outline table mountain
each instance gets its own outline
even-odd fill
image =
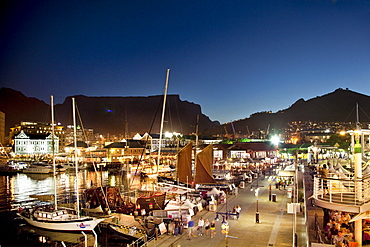
[[[71,97],[75,98],[78,111],[81,117],[84,128],[93,128],[95,133],[105,134],[121,134],[130,137],[137,133],[159,133],[163,100],[163,96],[133,97],[89,97],[81,95],[67,97],[63,103],[55,105],[55,120],[65,126],[73,124],[72,115],[72,102]],[[32,97],[27,97],[21,92],[8,88],[0,88],[0,111],[5,112],[5,128],[6,132],[21,121],[47,122],[51,122],[50,111],[50,104]],[[180,100],[179,95],[168,95],[167,99],[164,129],[165,131],[178,132],[185,134],[195,133],[197,118],[199,114],[199,133],[203,132],[220,125],[218,121],[211,121],[206,115],[202,114],[200,105],[185,101]]]

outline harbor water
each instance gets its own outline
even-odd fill
[[[0,175],[0,217],[1,221],[0,228],[0,246],[75,246],[79,244],[83,244],[86,238],[95,241],[93,233],[87,233],[86,237],[83,233],[68,233],[43,230],[28,225],[16,215],[18,208],[33,204],[38,203],[47,199],[53,201],[54,189],[54,180],[56,183],[58,203],[65,204],[76,202],[75,177],[75,173],[73,172],[64,172],[57,175],[55,180],[52,174],[27,174],[21,173],[5,175]],[[123,190],[127,189],[128,180],[126,176],[121,174],[110,174],[106,171],[102,171],[96,172],[83,170],[78,173],[78,185],[80,196],[80,201],[83,202],[83,191],[93,186],[115,186]],[[95,230],[98,236],[98,246],[126,246],[128,241],[112,234],[98,226]],[[132,189],[135,184],[130,183]]]

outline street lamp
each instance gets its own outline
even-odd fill
[[[259,216],[258,201],[258,196],[259,188],[261,187],[265,187],[263,186],[259,186],[258,183],[258,176],[257,179],[257,185],[253,185],[251,186],[251,190],[252,192],[254,187],[255,188],[254,191],[255,189],[256,203],[256,223],[259,223]]]
[[[225,214],[224,212],[216,212],[216,215],[215,220],[218,221],[219,221],[220,218],[219,217],[220,214],[223,218],[222,222],[220,223],[223,223],[228,222],[224,220],[228,220],[229,216],[232,215],[238,216],[238,213],[232,213],[228,211],[228,207],[227,200],[226,198],[226,208],[225,212],[226,210]]]

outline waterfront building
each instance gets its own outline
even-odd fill
[[[14,138],[14,149],[15,155],[49,155],[53,154],[53,139],[52,134],[47,135],[26,135],[23,130]],[[59,147],[59,140],[57,136],[54,136],[55,153],[58,153]]]
[[[145,155],[147,153],[145,149],[145,145],[146,144],[141,141],[137,140],[124,140],[120,142],[114,142],[109,144],[104,147],[104,149],[107,149],[107,162],[123,162],[127,159],[136,160],[134,159],[139,160],[141,156]]]
[[[359,247],[362,246],[364,238],[363,220],[369,219],[370,205],[370,168],[367,163],[363,166],[364,161],[366,161],[366,152],[365,147],[369,144],[370,130],[366,129],[358,129],[346,132],[351,136],[351,142],[352,160],[343,160],[336,157],[319,161],[317,166],[317,170],[321,169],[321,166],[327,165],[328,175],[327,177],[318,174],[314,176],[313,185],[313,193],[312,197],[316,206],[315,218],[319,215],[325,215],[319,220],[323,221],[317,224],[318,230],[324,232],[324,227],[329,219],[327,216],[329,211],[339,214],[352,214],[352,218],[348,223],[354,222],[354,225],[352,234]]]
[[[16,136],[18,135],[23,131],[25,135],[32,136],[40,136],[40,138],[44,138],[41,136],[49,136],[52,132],[52,127],[51,123],[37,122],[30,122],[22,121],[21,123],[16,125],[16,126],[10,128],[9,139],[10,144],[14,145],[15,137]],[[54,132],[57,137],[58,137],[59,143],[59,147],[63,148],[65,145],[65,139],[64,126],[60,125],[61,124],[56,124],[54,127]],[[57,149],[59,152],[59,148]]]
[[[214,144],[214,158],[217,159],[265,159],[267,158],[272,159],[277,157],[277,153],[278,151],[275,145],[273,145],[269,142],[248,142],[244,143],[224,144]]]
[[[89,144],[95,142],[94,131],[93,129],[85,129],[78,125],[77,127],[76,125],[76,137],[77,141],[81,141],[86,142]],[[74,132],[73,125],[67,125],[64,132],[65,136],[65,143],[72,143],[74,140]]]

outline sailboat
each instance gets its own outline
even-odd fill
[[[199,153],[196,156],[196,165],[195,174],[194,178],[195,188],[200,190],[201,189],[208,190],[213,188],[224,189],[231,189],[231,185],[222,183],[217,183],[213,175],[212,166],[213,168],[213,145],[211,144],[206,147]]]
[[[165,187],[161,187],[161,190],[166,192],[177,193],[179,192],[184,193],[187,191],[194,191],[191,188],[191,184],[193,183],[192,168],[192,149],[193,143],[189,142],[186,146],[179,151],[177,155],[177,165],[176,169],[177,171],[175,180],[171,178],[158,176],[157,180],[159,185],[163,185]]]
[[[50,230],[63,231],[92,231],[103,219],[94,218],[92,217],[80,216],[79,211],[79,195],[77,186],[78,186],[77,146],[75,108],[75,99],[72,97],[73,113],[74,135],[75,151],[74,149],[75,156],[76,170],[75,187],[77,195],[77,210],[66,208],[58,208],[57,199],[55,159],[54,151],[55,147],[54,142],[54,123],[53,96],[51,96],[52,133],[53,139],[52,143],[54,175],[54,205],[48,206],[36,206],[32,208],[20,208],[18,214],[21,217],[30,225],[41,228]]]

